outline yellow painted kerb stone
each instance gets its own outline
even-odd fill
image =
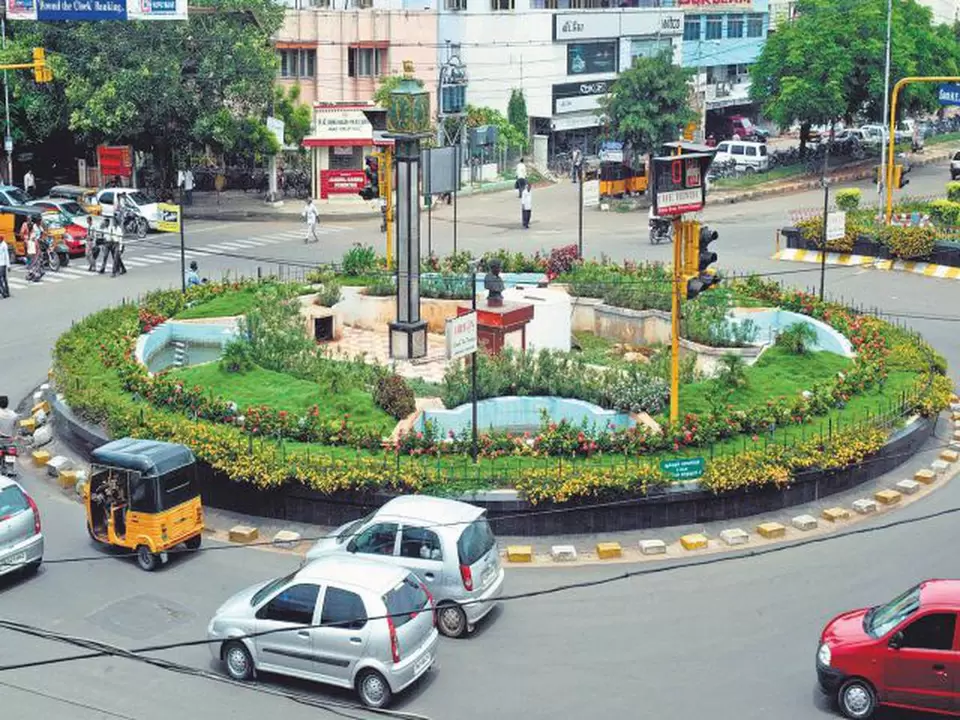
[[[680,543],[683,549],[690,551],[704,549],[707,547],[707,539],[705,535],[698,533],[694,533],[692,534],[685,535],[680,538]]]
[[[242,543],[249,543],[258,539],[259,533],[257,528],[249,526],[238,525],[230,528],[228,537],[231,542]]]
[[[528,563],[533,561],[533,553],[532,546],[522,545],[513,545],[507,547],[507,559],[509,562],[520,563]]]
[[[21,420],[19,424],[21,429],[31,433],[36,429],[36,423],[35,419],[31,417]]]
[[[882,505],[892,505],[900,502],[902,496],[900,492],[888,489],[876,492],[873,498]]]
[[[77,479],[77,473],[73,470],[64,470],[59,473],[58,477],[59,483],[62,488],[72,488],[76,485]]]
[[[763,523],[757,526],[757,533],[762,537],[766,539],[776,539],[784,537],[786,533],[786,527],[779,523],[773,522],[766,523]]]
[[[596,544],[596,551],[598,559],[613,559],[622,557],[622,548],[620,544],[616,542],[605,542]]]
[[[915,473],[914,478],[915,481],[928,485],[935,483],[936,475],[931,469],[921,469]]]
[[[837,522],[849,519],[850,517],[850,512],[844,508],[836,507],[824,509],[821,514],[822,518],[831,522]]]
[[[950,463],[957,462],[960,458],[960,454],[953,450],[943,450],[940,454],[939,458]]]
[[[50,453],[44,450],[32,451],[32,458],[36,466],[41,467],[45,466],[50,459],[51,458]]]

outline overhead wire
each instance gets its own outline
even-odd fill
[[[0,686],[70,706],[76,708],[83,709],[103,716],[107,716],[124,720],[138,720],[135,717],[110,710],[85,702],[69,698],[17,684],[0,680]],[[10,702],[6,702],[7,708]]]

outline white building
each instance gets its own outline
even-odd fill
[[[951,25],[958,20],[960,20],[960,0],[918,0],[919,4],[926,6],[931,9],[933,16],[933,24],[946,24]]]
[[[533,135],[548,135],[552,152],[570,149],[571,145],[590,146],[600,133],[599,101],[619,72],[630,67],[635,57],[669,51],[677,64],[681,62],[681,37],[683,30],[683,13],[673,8],[600,8],[589,10],[546,10],[519,6],[531,0],[491,0],[487,8],[471,3],[469,13],[453,9],[460,0],[446,0],[439,14],[438,40],[441,47],[440,63],[457,56],[467,72],[466,103],[475,106],[487,106],[505,113],[512,89],[523,90]]]

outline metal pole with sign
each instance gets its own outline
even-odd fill
[[[819,298],[822,303],[824,296],[826,257],[828,236],[827,228],[828,222],[829,194],[829,184],[827,176],[830,149],[833,139],[833,124],[831,121],[830,132],[826,147],[822,169],[821,182],[824,192],[824,199],[823,222],[824,229],[823,234],[823,243],[821,249],[821,265]]]
[[[184,294],[187,288],[186,281],[185,248],[185,241],[183,215],[183,203],[184,189],[181,183],[179,194],[179,205],[167,203],[159,203],[157,207],[158,215],[156,226],[157,230],[168,233],[179,232],[180,238],[181,289]]]
[[[15,185],[12,162],[13,142],[11,130],[8,77],[8,73],[5,69],[3,73],[6,128],[4,143],[4,150],[7,156],[8,184]],[[6,33],[5,16],[0,18],[0,34],[2,34],[2,48],[6,50]]]

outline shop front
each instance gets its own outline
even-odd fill
[[[364,159],[375,150],[374,129],[366,113],[376,109],[374,105],[358,104],[329,104],[317,103],[314,107],[314,122],[312,134],[303,140],[304,146],[311,149],[312,159],[312,197],[320,199],[321,204],[350,202],[365,203],[358,193],[366,186],[367,179],[364,169]]]

